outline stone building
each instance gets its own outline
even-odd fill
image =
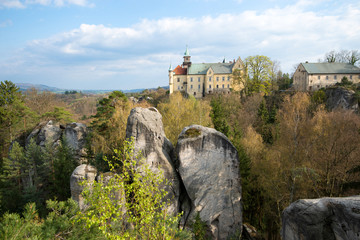
[[[240,86],[234,86],[232,79],[232,74],[235,69],[242,69],[243,63],[240,57],[236,60],[226,63],[225,60],[221,63],[192,63],[188,49],[185,50],[183,65],[178,65],[175,69],[169,68],[169,84],[170,94],[176,91],[182,91],[197,98],[201,98],[210,93],[219,92],[229,93],[231,89],[239,90]]]
[[[360,68],[350,64],[346,63],[307,63],[300,63],[295,72],[293,78],[293,85],[295,90],[300,91],[315,91],[321,88],[327,87],[333,85],[338,82],[341,82],[342,78],[345,77],[350,81],[354,83],[360,83]]]

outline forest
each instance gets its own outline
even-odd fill
[[[281,213],[291,203],[299,199],[310,198],[351,196],[359,193],[360,183],[360,146],[360,115],[356,112],[344,109],[327,110],[325,88],[313,93],[296,92],[287,90],[291,83],[290,75],[279,72],[271,81],[246,81],[246,87],[240,92],[233,91],[229,94],[211,94],[199,100],[180,92],[170,94],[165,89],[159,88],[155,91],[144,91],[130,96],[118,91],[101,95],[84,94],[76,91],[59,94],[38,91],[34,88],[22,93],[12,81],[2,81],[0,87],[0,149],[1,153],[0,180],[0,239],[112,239],[147,238],[141,233],[154,229],[154,239],[203,239],[201,221],[194,222],[193,228],[181,230],[176,227],[177,216],[164,218],[166,229],[158,229],[155,219],[163,218],[155,214],[145,223],[137,220],[145,215],[138,209],[133,217],[136,233],[125,231],[120,227],[110,229],[102,222],[89,212],[82,213],[71,199],[69,177],[78,164],[65,138],[56,146],[48,145],[41,147],[31,140],[25,147],[26,138],[38,123],[51,120],[64,124],[74,122],[85,123],[91,130],[87,142],[87,161],[103,172],[121,168],[123,173],[131,170],[126,160],[132,152],[130,144],[125,138],[127,118],[133,107],[156,107],[162,115],[166,137],[175,145],[179,134],[186,125],[197,124],[214,128],[227,136],[239,152],[244,221],[257,229],[262,239],[280,239]],[[355,84],[345,80],[336,87],[360,91]],[[130,194],[134,199],[138,194],[132,189],[150,188],[139,183],[129,188]],[[150,175],[151,182],[157,182],[157,176]],[[163,238],[158,237],[165,232],[170,234]],[[88,201],[96,203],[88,195]],[[145,199],[139,195],[137,199]],[[144,230],[145,225],[150,227]],[[144,100],[133,101],[140,98]]]

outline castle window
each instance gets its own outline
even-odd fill
[[[219,88],[219,85],[216,85],[216,88]]]
[[[224,84],[222,84],[222,88],[224,88]]]
[[[209,82],[211,82],[211,77],[209,77]]]
[[[202,77],[198,77],[198,82],[200,82],[201,78]]]
[[[349,78],[352,79],[352,75],[350,75]]]
[[[222,77],[222,81],[225,81],[225,77]]]
[[[328,78],[330,77],[326,76],[326,80],[330,79]]]
[[[230,81],[230,76],[228,76],[227,80]]]
[[[334,75],[334,79],[336,80],[337,79],[337,75]]]
[[[318,76],[319,81],[320,80],[320,76]]]
[[[219,77],[217,77],[216,80],[219,81]]]
[[[180,90],[180,86],[178,86],[178,90]]]
[[[201,87],[201,85],[198,85],[198,89],[202,88]]]
[[[180,82],[180,78],[177,78],[177,82]]]
[[[211,89],[211,85],[209,85],[209,89]]]
[[[193,89],[193,85],[191,85],[190,88]]]
[[[227,88],[230,88],[228,83]]]
[[[193,78],[191,76],[190,81],[193,82]]]
[[[194,92],[194,96],[196,96],[196,92]]]

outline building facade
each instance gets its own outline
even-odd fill
[[[360,68],[350,64],[346,63],[307,63],[300,63],[295,72],[293,76],[293,86],[295,90],[300,91],[315,91],[336,84],[337,82],[341,82],[342,78],[345,77],[350,81],[354,83],[360,83]]]
[[[197,98],[201,98],[208,94],[219,92],[229,93],[231,89],[239,90],[240,86],[234,86],[232,79],[232,74],[235,69],[242,69],[243,63],[240,57],[236,60],[226,63],[225,60],[221,63],[192,63],[188,49],[185,50],[183,65],[178,65],[175,69],[169,68],[169,86],[170,94],[176,91],[182,91]]]

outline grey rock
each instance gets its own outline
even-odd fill
[[[47,143],[56,148],[60,143],[62,137],[65,136],[69,146],[73,149],[75,158],[79,160],[79,163],[87,162],[85,158],[87,154],[85,148],[86,137],[88,133],[86,125],[79,123],[73,123],[63,126],[50,120],[51,121],[40,123],[29,135],[26,140],[26,144],[28,144],[32,138],[36,140],[35,141],[39,146],[44,147]]]
[[[85,207],[84,200],[81,194],[85,187],[85,186],[89,186],[95,179],[97,174],[97,169],[91,165],[83,164],[79,166],[73,171],[73,172],[70,178],[70,183],[71,195],[72,199],[78,202],[80,209],[84,209]],[[88,185],[82,185],[80,184],[84,181],[88,182]]]
[[[227,239],[235,235],[241,235],[242,227],[241,184],[240,186],[239,164],[238,155],[236,149],[227,138],[225,135],[213,129],[197,125],[193,125],[183,129],[179,137],[176,151],[178,154],[178,168],[181,178],[191,202],[191,208],[187,222],[191,222],[198,212],[201,219],[206,222],[212,239]]]
[[[284,240],[301,240],[305,239],[328,240],[353,240],[360,239],[360,196],[353,196],[355,197],[337,198],[303,199],[293,203],[283,211],[282,218],[282,229],[281,233]]]
[[[83,159],[79,162],[83,162],[85,161],[83,158],[87,156],[86,149],[85,151],[86,138],[88,131],[86,125],[81,123],[70,123],[72,124],[67,124],[65,129],[64,132],[66,139],[71,148],[74,150],[78,157]]]
[[[326,106],[329,110],[338,109],[349,109],[357,112],[359,109],[358,101],[353,90],[351,90],[341,87],[331,87],[326,90],[327,101],[326,102]]]
[[[169,214],[177,214],[179,211],[179,207],[180,187],[179,178],[174,165],[173,159],[175,159],[173,146],[170,141],[166,138],[163,127],[162,117],[156,108],[138,108],[131,109],[131,112],[128,118],[126,133],[126,138],[134,138],[135,149],[136,153],[140,152],[145,159],[145,162],[153,172],[158,173],[160,169],[164,178],[170,183],[170,184],[161,186],[167,193],[165,200],[171,202],[167,209]]]
[[[26,141],[27,145],[29,143],[30,139],[34,138],[37,144],[43,147],[44,147],[46,143],[51,143],[49,144],[55,145],[57,144],[61,137],[62,131],[60,127],[60,124],[56,123],[55,123],[51,120],[49,121],[40,123],[30,134],[27,138]]]

